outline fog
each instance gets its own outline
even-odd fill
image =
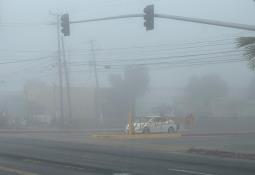
[[[101,119],[110,126],[114,120],[119,120],[115,127],[123,127],[127,121],[128,112],[132,112],[134,116],[149,114],[164,114],[173,117],[185,117],[191,114],[198,118],[223,117],[254,117],[255,113],[253,109],[254,101],[254,71],[250,69],[247,58],[242,48],[237,48],[237,38],[242,37],[250,37],[254,36],[253,32],[249,31],[164,19],[155,19],[155,29],[147,32],[143,26],[144,18],[123,19],[85,23],[71,24],[70,29],[71,35],[64,38],[70,86],[69,90],[65,83],[65,73],[62,74],[64,83],[63,115],[68,118],[72,115],[73,119],[78,123],[86,118],[92,122]],[[168,14],[191,17],[254,25],[255,5],[254,1],[230,0],[223,1],[199,0],[190,1],[180,0],[168,1],[164,0],[146,1],[124,0],[90,1],[78,0],[74,1],[68,0],[46,0],[42,1],[24,0],[1,0],[0,48],[1,63],[0,76],[1,107],[2,113],[19,122],[20,125],[26,125],[29,119],[33,124],[33,117],[42,117],[45,123],[56,123],[61,113],[60,94],[58,68],[56,24],[56,14],[69,13],[71,21],[81,20],[120,15],[142,13],[145,6],[149,4],[154,4],[156,13]],[[98,81],[96,81],[94,65],[96,60]],[[66,95],[70,89],[70,101]]]
[[[255,173],[255,52],[255,0],[101,0],[0,0],[0,174],[39,175],[82,175],[86,174],[129,175],[193,174],[202,175],[250,175]]]

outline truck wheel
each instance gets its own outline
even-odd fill
[[[173,127],[169,127],[168,129],[168,133],[174,133],[175,131]]]

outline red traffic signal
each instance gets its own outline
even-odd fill
[[[149,5],[145,7],[144,10],[144,21],[145,19],[144,26],[145,26],[147,31],[149,30],[153,30],[154,28],[154,5]]]

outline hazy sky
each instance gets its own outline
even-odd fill
[[[153,0],[61,0],[2,0],[1,4],[0,47],[1,62],[16,60],[37,58],[47,56],[51,58],[38,61],[6,65],[1,65],[0,73],[1,75],[0,80],[5,82],[3,88],[16,89],[20,89],[26,80],[33,80],[44,81],[50,83],[57,80],[56,60],[55,53],[57,47],[56,38],[56,31],[54,26],[46,25],[50,22],[55,22],[55,17],[48,12],[60,13],[69,12],[71,20],[76,20],[125,14],[142,13],[145,6],[149,4],[155,4],[155,13],[160,13],[225,21],[255,25],[254,19],[255,13],[255,2],[250,0]],[[100,71],[99,75],[101,84],[107,85],[107,78],[110,73],[122,73],[124,65],[116,69],[102,70],[104,64],[119,65],[134,63],[131,59],[152,58],[156,58],[160,57],[222,51],[226,51],[235,49],[235,38],[241,36],[253,36],[253,32],[184,22],[161,19],[155,19],[155,31],[146,32],[143,26],[143,18],[129,19],[79,24],[71,25],[71,36],[66,39],[66,48],[70,51],[69,60],[74,65],[70,67],[71,73],[71,81],[73,85],[82,86],[94,86],[93,70],[88,64],[91,59],[90,46],[90,41],[93,40],[95,49],[107,49],[102,51],[96,51],[96,56],[99,65]],[[181,87],[185,85],[190,77],[194,75],[204,75],[209,73],[220,74],[231,86],[238,87],[244,87],[248,85],[250,80],[254,75],[247,67],[245,62],[238,63],[218,64],[200,66],[188,66],[175,68],[174,65],[167,68],[160,66],[152,66],[150,73],[152,86],[168,86]],[[137,49],[138,46],[147,46],[143,49]],[[237,57],[230,55],[225,55],[228,57]],[[117,48],[130,48],[128,49],[115,49]],[[202,57],[194,57],[202,59]]]

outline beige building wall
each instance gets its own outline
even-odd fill
[[[46,115],[49,115],[53,117],[58,117],[60,112],[60,97],[59,88],[57,87],[53,87],[42,85],[38,86],[30,85],[25,87],[25,89],[26,99],[29,104],[33,104],[30,106],[36,108],[38,107],[38,113],[42,113]],[[78,87],[72,87],[71,90],[71,97],[72,109],[73,117],[78,119],[79,118],[93,118],[95,117],[95,113],[94,104],[95,104],[94,97],[94,89],[92,88]],[[64,111],[65,117],[68,117],[68,111],[66,94],[66,90],[64,87]]]

